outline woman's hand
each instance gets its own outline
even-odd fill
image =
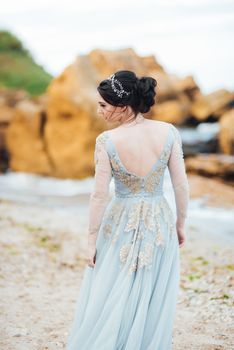
[[[184,229],[184,227],[177,224],[176,226],[178,239],[179,245],[180,248],[184,246],[186,239]]]
[[[95,266],[96,258],[96,244],[94,243],[88,243],[88,245],[86,257],[87,262],[88,266],[89,266],[93,268]]]

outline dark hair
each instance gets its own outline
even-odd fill
[[[108,103],[114,106],[131,106],[135,114],[142,113],[146,113],[151,109],[149,108],[155,104],[155,98],[156,94],[155,87],[157,86],[157,82],[154,78],[145,76],[138,78],[134,72],[126,70],[120,70],[115,73],[115,78],[121,83],[124,90],[131,93],[129,94],[123,94],[121,98],[113,89],[110,80],[106,79],[102,81],[97,88],[98,91],[104,100]],[[118,90],[120,89],[119,85],[116,82],[114,85]]]

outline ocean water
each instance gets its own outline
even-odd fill
[[[88,216],[88,200],[93,187],[94,181],[93,177],[86,178],[85,180],[66,180],[19,172],[10,172],[0,176],[0,199],[10,200],[15,203],[30,205],[30,209],[28,214],[33,216],[33,222],[39,225],[45,224],[53,228],[61,228],[61,224],[65,228],[69,226],[71,231],[75,231],[75,227],[77,224],[77,219],[82,220],[83,224],[87,224]],[[234,244],[234,218],[233,211],[225,208],[210,207],[205,204],[204,197],[196,199],[190,199],[189,203],[187,225],[201,231],[210,236],[215,235],[220,236]],[[164,193],[175,215],[176,210],[173,190],[168,170],[166,169],[164,185]],[[40,218],[36,219],[36,214],[38,206],[44,213],[43,223]],[[112,178],[110,185],[110,196],[114,195],[114,183]],[[52,219],[51,212],[55,215]],[[56,216],[60,218],[58,222]]]

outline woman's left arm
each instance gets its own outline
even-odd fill
[[[89,213],[88,236],[88,243],[93,245],[96,244],[97,234],[100,227],[103,216],[108,202],[109,196],[109,186],[112,176],[112,171],[110,162],[108,154],[106,150],[106,137],[105,133],[101,133],[96,139],[95,146],[94,157],[95,167],[94,186],[90,196],[89,205]]]

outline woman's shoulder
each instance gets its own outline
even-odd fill
[[[165,132],[172,128],[173,128],[173,124],[172,124],[169,122],[158,120],[150,120],[151,124],[150,126],[154,127],[156,129],[154,130],[158,132],[162,131],[166,131]]]
[[[157,121],[153,120],[151,121],[156,122],[159,128],[161,127],[163,130],[163,128],[165,129],[169,129],[167,130],[171,129],[173,133],[177,135],[178,133],[179,135],[179,131],[177,127],[172,123],[164,121]]]
[[[108,135],[107,130],[105,130],[99,134],[96,138],[96,144],[99,145],[103,145],[106,141],[108,137]]]

